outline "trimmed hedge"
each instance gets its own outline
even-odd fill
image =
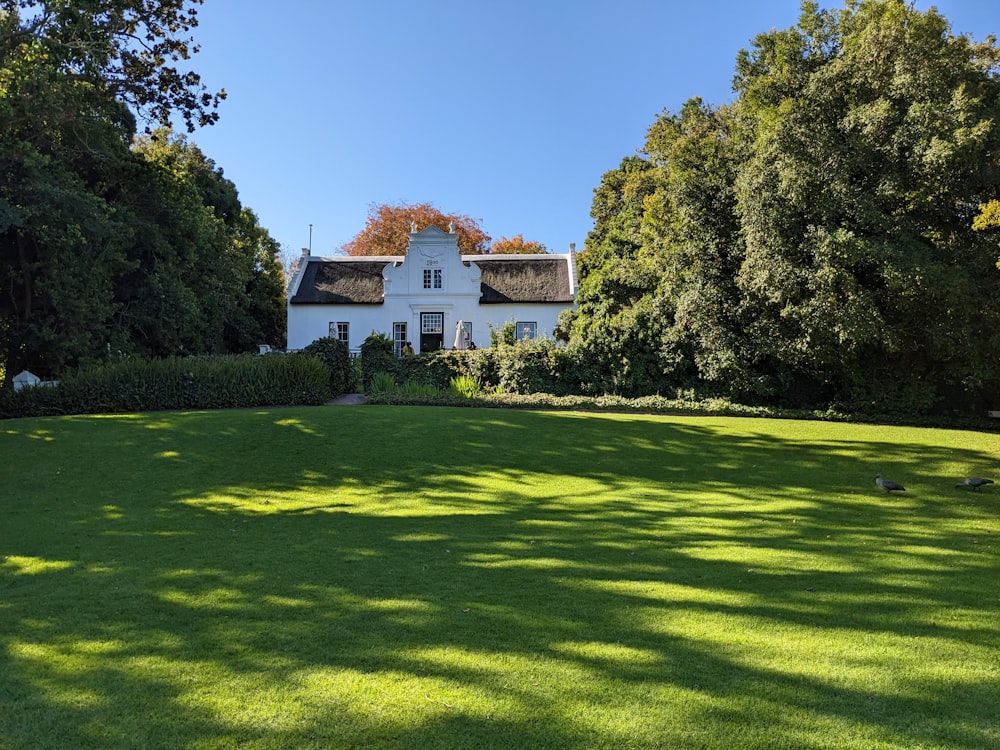
[[[369,395],[366,403],[382,405],[430,405],[557,410],[687,414],[703,414],[768,417],[823,418],[833,420],[849,420],[846,415],[810,412],[791,412],[765,407],[744,406],[719,399],[696,400],[685,398],[672,399],[659,396],[632,398],[617,396],[586,396],[582,395],[560,396],[544,393],[523,394],[503,393],[484,393],[468,396],[451,391],[443,391],[428,395],[396,391]]]
[[[872,413],[848,413],[832,410],[791,409],[778,407],[742,405],[719,397],[696,398],[693,394],[679,393],[677,398],[650,396],[632,398],[613,395],[592,396],[580,395],[561,396],[545,393],[521,394],[486,392],[469,397],[441,391],[430,395],[396,390],[395,392],[372,395],[367,398],[367,403],[373,405],[442,406],[548,410],[555,411],[579,411],[692,416],[703,415],[736,416],[903,425],[1000,432],[1000,421],[981,417],[936,417],[906,418],[899,415]]]
[[[399,383],[400,361],[394,354],[394,347],[393,340],[385,334],[374,332],[365,339],[361,346],[361,358],[362,386],[365,392],[369,391],[373,378],[378,374],[386,374]]]
[[[321,404],[329,399],[329,372],[325,365],[313,356],[302,354],[271,354],[263,356],[244,355],[213,357],[171,358],[159,360],[129,359],[82,369],[63,378],[55,385],[12,390],[0,395],[0,418],[34,416],[167,410],[209,409]]]
[[[302,351],[307,354],[311,355],[323,362],[330,372],[330,396],[334,398],[343,394],[356,391],[360,385],[353,366],[347,344],[339,339],[332,337],[322,337],[307,345]]]
[[[525,394],[542,392],[557,395],[582,395],[584,392],[579,375],[580,355],[579,350],[557,345],[552,339],[540,339],[532,342],[500,343],[493,347],[466,351],[443,350],[403,358],[394,365],[379,362],[380,371],[394,372],[399,383],[410,382],[424,383],[445,390],[454,378],[469,377],[481,383],[484,391],[499,388],[508,393]]]

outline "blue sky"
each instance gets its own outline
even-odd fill
[[[589,214],[593,193],[603,175],[642,146],[646,130],[663,110],[674,112],[695,95],[712,104],[729,103],[736,54],[759,33],[794,26],[799,14],[799,0],[431,0],[420,2],[395,0],[205,0],[194,36],[201,49],[190,63],[211,89],[227,89],[219,123],[189,136],[238,187],[242,201],[292,257],[311,242],[314,255],[332,255],[364,227],[370,205],[429,202],[444,212],[472,216],[493,239],[520,234],[561,253],[573,242],[580,251],[593,224]],[[919,10],[935,5],[956,31],[981,39],[1000,30],[1000,16],[991,0],[916,0]]]

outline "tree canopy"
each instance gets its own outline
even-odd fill
[[[981,43],[953,33],[937,11],[920,12],[902,0],[858,0],[835,12],[805,1],[797,27],[760,34],[736,59],[735,102],[715,109],[693,99],[676,114],[665,112],[649,129],[643,152],[604,177],[592,204],[595,223],[580,261],[580,309],[572,322],[573,342],[594,349],[616,390],[635,392],[695,385],[746,400],[856,408],[941,408],[942,403],[983,403],[1000,383],[1000,312],[994,302],[1000,289],[991,207],[1000,186],[1000,55],[992,37]]]
[[[504,237],[494,241],[490,248],[490,253],[495,254],[543,254],[548,252],[548,248],[536,241],[526,241],[521,233],[510,238]]]
[[[350,241],[341,248],[348,256],[388,256],[405,255],[408,245],[408,236],[413,227],[422,230],[431,224],[447,232],[452,227],[458,236],[458,246],[462,254],[479,254],[487,252],[491,238],[481,229],[479,220],[457,214],[447,214],[428,203],[409,204],[404,202],[396,205],[370,205],[366,226]]]
[[[49,86],[68,85],[81,97],[95,102],[119,101],[131,107],[135,113],[167,127],[173,115],[180,115],[189,130],[218,121],[217,105],[226,96],[224,91],[210,92],[195,71],[182,69],[177,66],[199,50],[189,32],[198,25],[196,8],[203,0],[103,0],[99,2],[76,0],[0,0],[0,55],[7,73],[14,73],[5,83],[14,87],[38,85],[40,76]],[[80,110],[72,106],[54,114],[71,121],[78,119]],[[35,116],[30,109],[22,115],[31,122]]]
[[[190,127],[214,123],[221,94],[207,94],[197,75],[174,66],[196,50],[187,34],[196,25],[195,0],[108,0],[104,2],[46,2],[0,0],[0,363],[5,385],[21,368],[50,376],[82,363],[137,353],[160,355],[246,350],[259,341],[280,343],[285,335],[283,281],[275,244],[239,200],[236,189],[198,149],[164,128],[133,141],[137,116],[153,124],[178,116]]]

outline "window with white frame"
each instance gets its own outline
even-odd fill
[[[402,357],[402,350],[407,340],[407,326],[406,322],[395,322],[393,325],[393,342],[394,352],[397,357]]]
[[[340,340],[349,346],[349,322],[329,322],[329,336]]]
[[[425,268],[423,271],[423,289],[443,289],[443,273],[442,269],[437,269]]]
[[[528,321],[518,321],[515,326],[515,335],[518,340],[524,339],[527,340],[535,339],[537,332],[537,323]]]
[[[421,313],[421,334],[441,334],[443,331],[443,313]]]

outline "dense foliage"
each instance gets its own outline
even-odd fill
[[[825,11],[806,1],[798,27],[759,35],[737,59],[734,103],[714,109],[695,98],[675,114],[664,113],[649,129],[643,151],[604,176],[593,203],[594,227],[580,261],[579,311],[561,320],[607,390],[624,395],[648,394],[691,386],[748,403],[916,411],[984,408],[1000,391],[1000,274],[997,269],[997,223],[985,216],[972,228],[981,206],[997,199],[1000,182],[1000,52],[992,39],[981,43],[952,34],[946,20],[934,11],[920,12],[902,0],[860,0],[839,11]]]
[[[151,123],[167,123],[173,115],[191,126],[214,123],[220,94],[207,93],[196,74],[173,66],[194,51],[186,34],[196,25],[195,0],[80,2],[65,3],[0,0],[0,370],[5,374],[4,387],[23,368],[49,378],[81,365],[124,355],[163,356],[248,351],[260,343],[284,344],[285,316],[282,267],[276,256],[279,248],[239,199],[235,186],[197,148],[163,128],[136,139],[136,115]]]
[[[238,408],[281,405],[314,405],[324,403],[329,397],[329,372],[318,358],[304,353],[255,356],[247,354],[216,357],[173,357],[154,360],[130,358],[98,364],[71,372],[54,384],[0,392],[0,418],[51,415],[107,413],[161,410]]]
[[[347,344],[339,339],[332,337],[323,337],[310,343],[302,351],[320,360],[326,366],[330,373],[330,396],[334,397],[354,391],[360,386],[355,375],[355,371]]]
[[[401,203],[397,205],[370,205],[366,226],[349,242],[341,248],[348,256],[392,256],[405,255],[408,247],[408,239],[411,231],[421,231],[432,225],[444,231],[454,231],[457,235],[458,246],[462,254],[479,254],[487,252],[491,238],[481,229],[479,220],[459,214],[446,214],[428,203],[411,204]]]
[[[440,390],[447,390],[454,379],[473,378],[486,391],[520,394],[545,393],[557,395],[602,393],[589,379],[590,366],[581,355],[580,348],[559,346],[553,339],[544,338],[531,341],[525,340],[509,343],[500,342],[490,347],[473,350],[443,350],[395,359],[381,347],[369,349],[368,359],[362,350],[365,372],[391,374],[400,386],[409,383],[426,384]]]
[[[518,234],[510,238],[502,237],[494,241],[490,248],[490,253],[495,254],[540,254],[547,253],[548,249],[543,245],[536,241],[529,241],[524,239],[523,234]]]
[[[373,332],[363,342],[361,346],[361,370],[362,388],[367,392],[370,388],[373,378],[380,373],[385,373],[394,377],[400,366],[400,361],[394,356],[394,346],[391,337],[383,333]]]

